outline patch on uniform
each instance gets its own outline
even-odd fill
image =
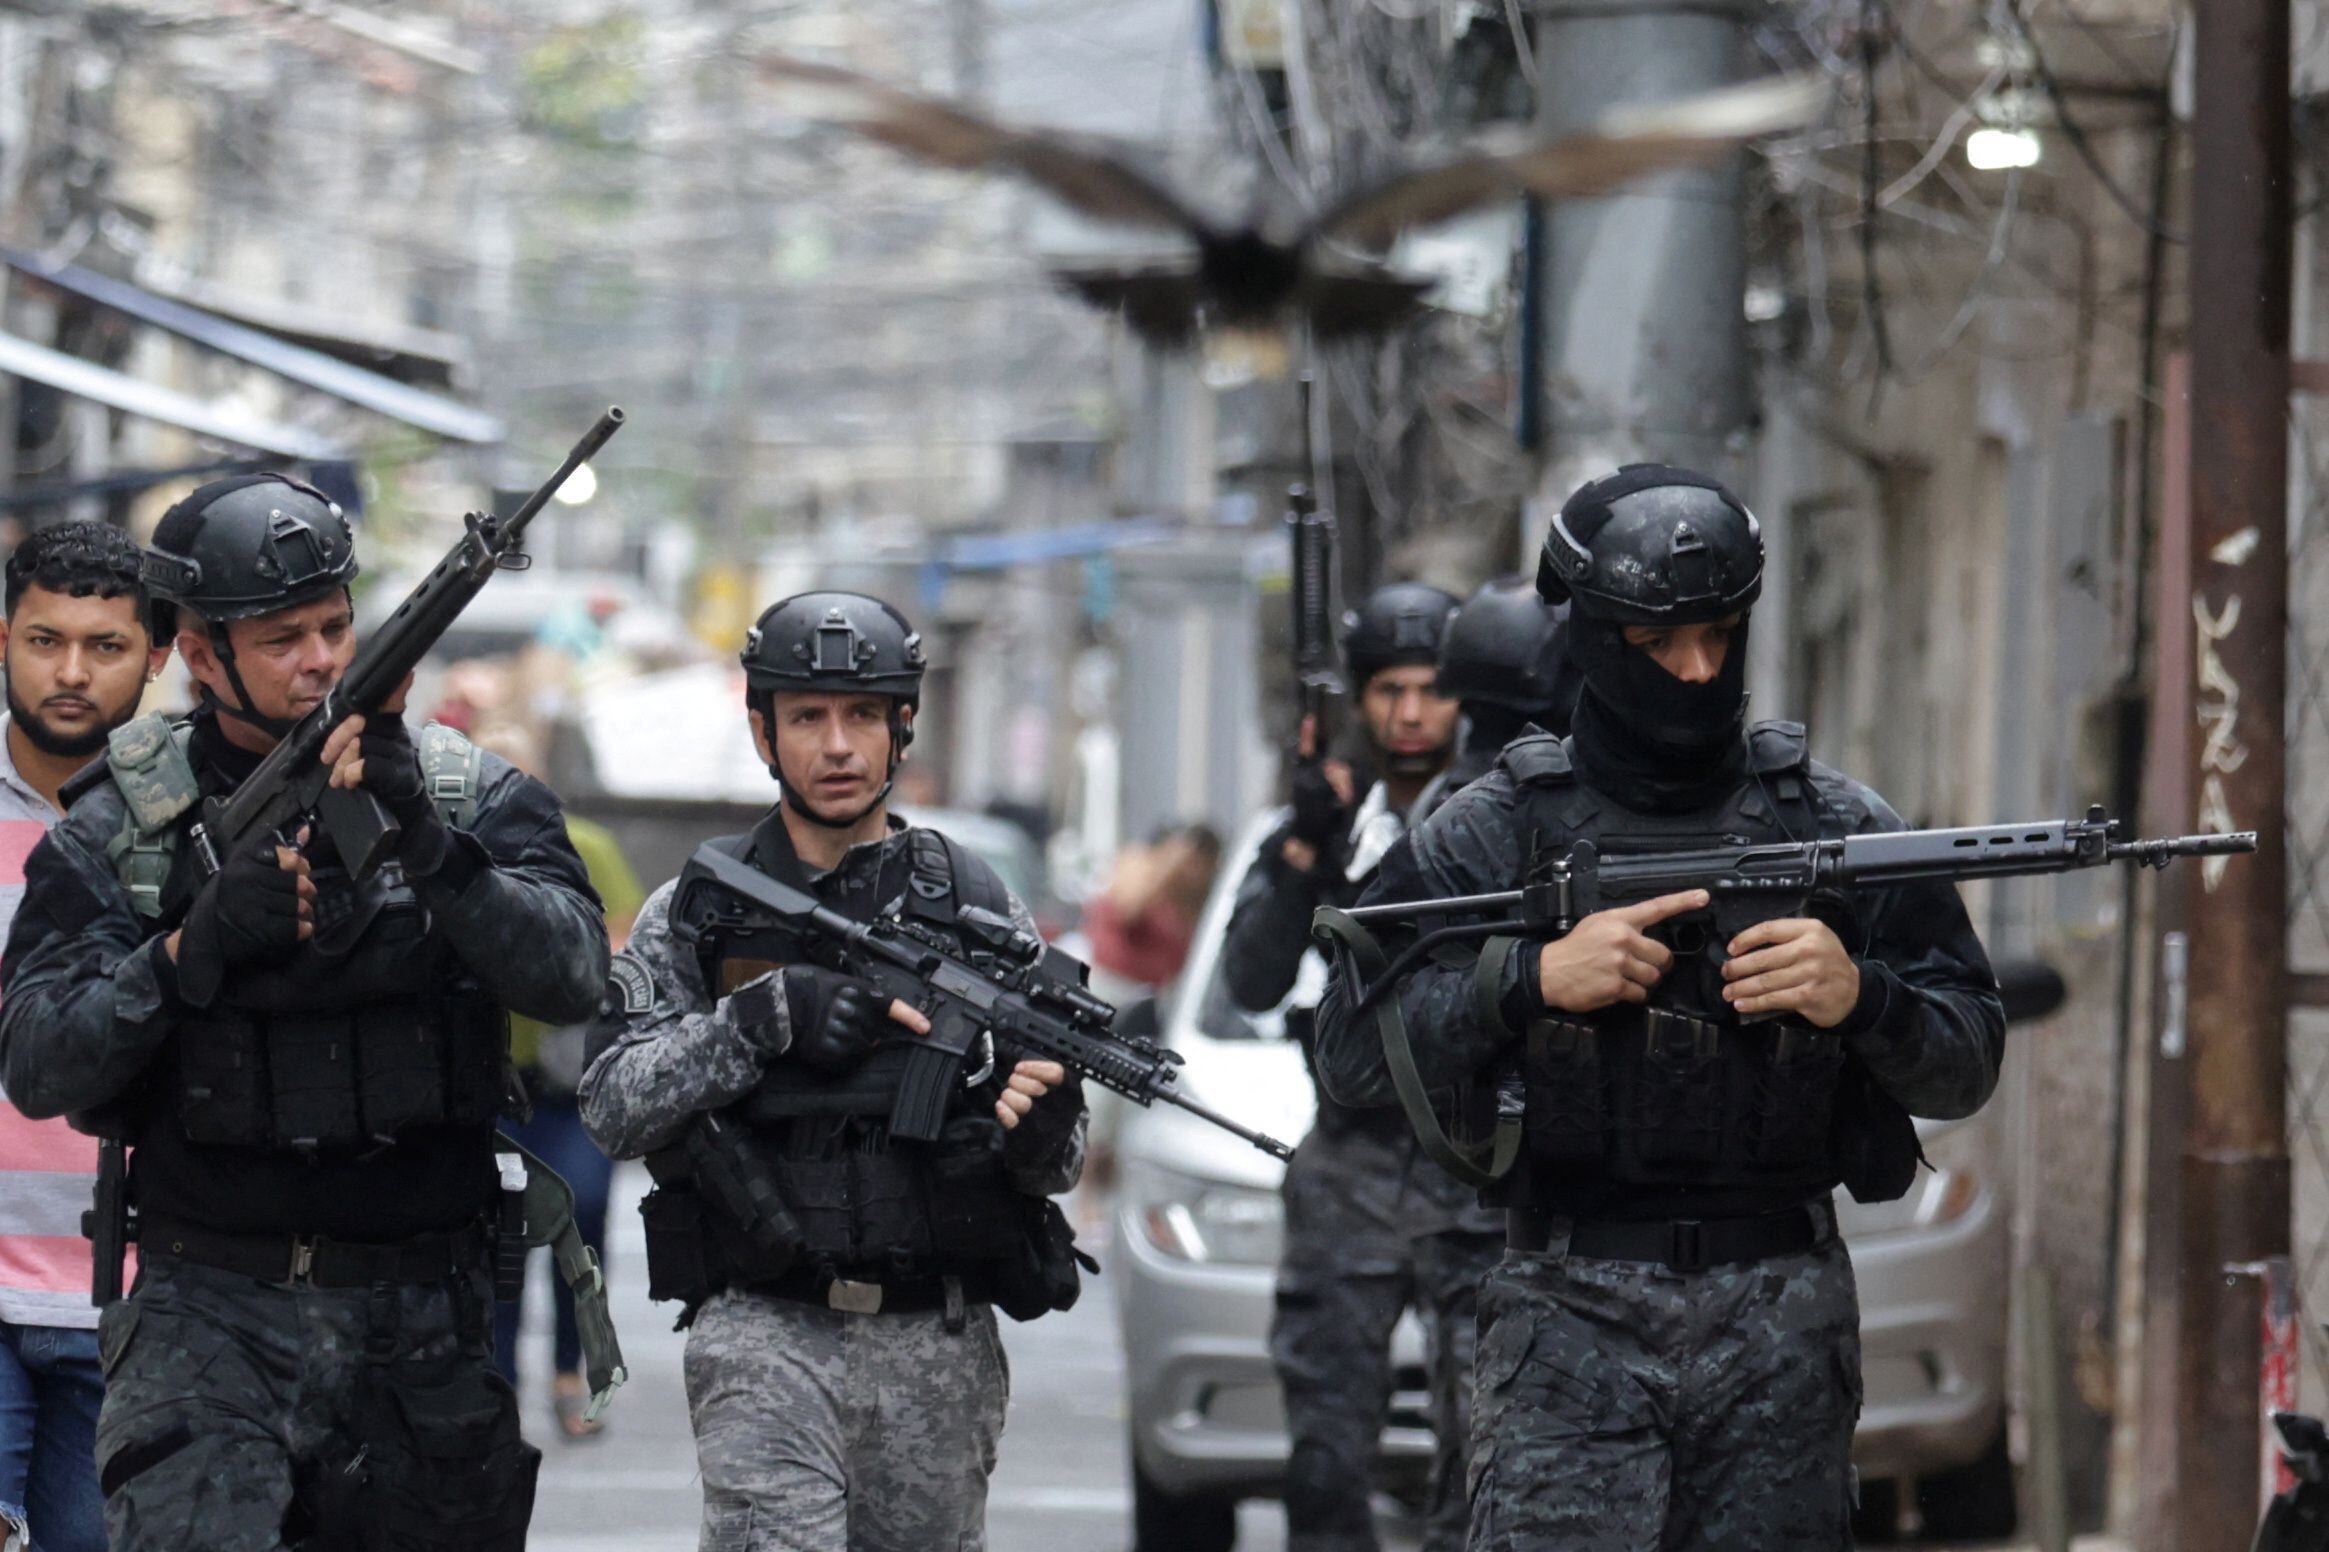
[[[649,1011],[655,1002],[655,989],[652,974],[642,962],[626,954],[615,956],[610,963],[609,977],[611,989],[619,999],[622,1011],[627,1014],[637,1014]]]

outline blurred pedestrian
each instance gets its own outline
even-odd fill
[[[1093,967],[1128,984],[1156,993],[1174,982],[1187,959],[1199,917],[1219,867],[1222,845],[1219,835],[1205,824],[1164,828],[1149,844],[1127,847],[1120,853],[1102,890],[1088,906],[1083,924]]]
[[[581,1122],[578,1097],[588,1022],[553,1027],[533,1018],[511,1017],[511,1058],[533,1107],[527,1121],[506,1123],[502,1129],[566,1180],[573,1192],[576,1227],[606,1266],[606,1229],[613,1163],[589,1138]],[[646,893],[611,830],[570,812],[565,819],[568,834],[604,907],[610,950],[621,950]],[[572,1288],[555,1274],[549,1279],[554,1313],[551,1401],[561,1438],[574,1441],[601,1433],[604,1420],[587,1417],[590,1397]],[[537,742],[521,726],[503,721],[478,727],[474,741],[529,774],[538,774],[541,757]],[[524,1298],[520,1296],[495,1306],[495,1362],[504,1378],[517,1385],[517,1348]]]
[[[58,1118],[36,1121],[0,1101],[0,1265],[0,1541],[12,1549],[28,1544],[35,1525],[41,1552],[103,1552],[106,1534],[93,1439],[102,1395],[90,1251],[78,1218],[93,1192],[98,1143]],[[22,897],[25,858],[62,812],[60,788],[101,750],[110,731],[127,723],[169,654],[140,580],[141,551],[124,534],[100,522],[70,522],[42,529],[15,548],[7,561],[0,655],[6,666],[8,711],[0,730],[0,937]]]
[[[1313,1127],[1289,1162],[1282,1188],[1285,1231],[1269,1345],[1285,1397],[1290,1452],[1284,1494],[1291,1552],[1376,1552],[1368,1495],[1391,1390],[1390,1341],[1401,1312],[1415,1303],[1428,1317],[1435,1270],[1416,1264],[1421,1242],[1410,1232],[1420,1215],[1445,1218],[1432,1168],[1397,1114],[1342,1106],[1321,1091]],[[1437,686],[1436,659],[1458,599],[1415,582],[1374,589],[1346,622],[1343,648],[1367,756],[1382,776],[1369,785],[1346,763],[1322,757],[1321,729],[1305,725],[1288,820],[1270,834],[1240,887],[1223,948],[1223,973],[1233,999],[1248,1012],[1266,1012],[1289,998],[1311,944],[1310,925],[1317,906],[1349,902],[1406,826],[1406,815],[1453,754],[1459,708]],[[1439,1492],[1428,1509],[1427,1552],[1455,1552],[1464,1536],[1460,1419],[1447,1409],[1434,1414]],[[1309,1053],[1310,1008],[1290,1008],[1286,1027]],[[1451,1409],[1460,1394],[1454,1386],[1434,1386],[1434,1401]]]

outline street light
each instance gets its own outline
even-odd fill
[[[2042,145],[2037,135],[2026,129],[1985,126],[1973,131],[1966,139],[1964,149],[1968,165],[1978,171],[1996,171],[2026,168],[2038,164],[2042,154]]]
[[[578,466],[554,493],[555,499],[565,505],[578,506],[588,503],[596,494],[598,483],[594,472],[588,462]]]

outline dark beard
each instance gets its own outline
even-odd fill
[[[127,723],[135,714],[134,706],[127,713],[84,735],[69,736],[58,733],[20,700],[11,681],[6,694],[6,703],[10,716],[36,749],[52,757],[86,759],[103,749],[111,730]]]

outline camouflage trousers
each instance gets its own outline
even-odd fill
[[[157,1255],[146,1257],[134,1292],[101,1316],[100,1351],[107,1382],[96,1442],[112,1552],[252,1552],[349,1546],[361,1525],[392,1546],[522,1547],[539,1456],[519,1440],[516,1396],[492,1369],[485,1329],[490,1291],[482,1274],[459,1282],[345,1290],[275,1284]]]
[[[947,1331],[941,1312],[852,1315],[753,1293],[715,1294],[690,1327],[683,1369],[705,1493],[701,1552],[984,1552],[987,1481],[995,1465],[1008,1394],[1008,1367],[991,1306],[971,1303],[962,1330]]]
[[[1833,1239],[1807,1253],[1681,1274],[1653,1264],[1575,1258],[1556,1253],[1509,1253],[1482,1289],[1472,1476],[1472,1552],[1815,1552],[1849,1548],[1853,1484],[1848,1454],[1861,1400],[1857,1294],[1845,1247]]]
[[[1374,1552],[1378,1545],[1368,1501],[1392,1389],[1390,1342],[1401,1313],[1412,1306],[1424,1326],[1431,1421],[1437,1441],[1426,1511],[1425,1552],[1455,1552],[1464,1545],[1467,1520],[1465,1490],[1476,1289],[1502,1253],[1502,1235],[1460,1226],[1444,1200],[1451,1184],[1404,1139],[1358,1129],[1340,1134],[1313,1131],[1297,1149],[1284,1183],[1285,1249],[1278,1275],[1270,1347],[1284,1397],[1290,1452],[1285,1492],[1290,1552]]]

